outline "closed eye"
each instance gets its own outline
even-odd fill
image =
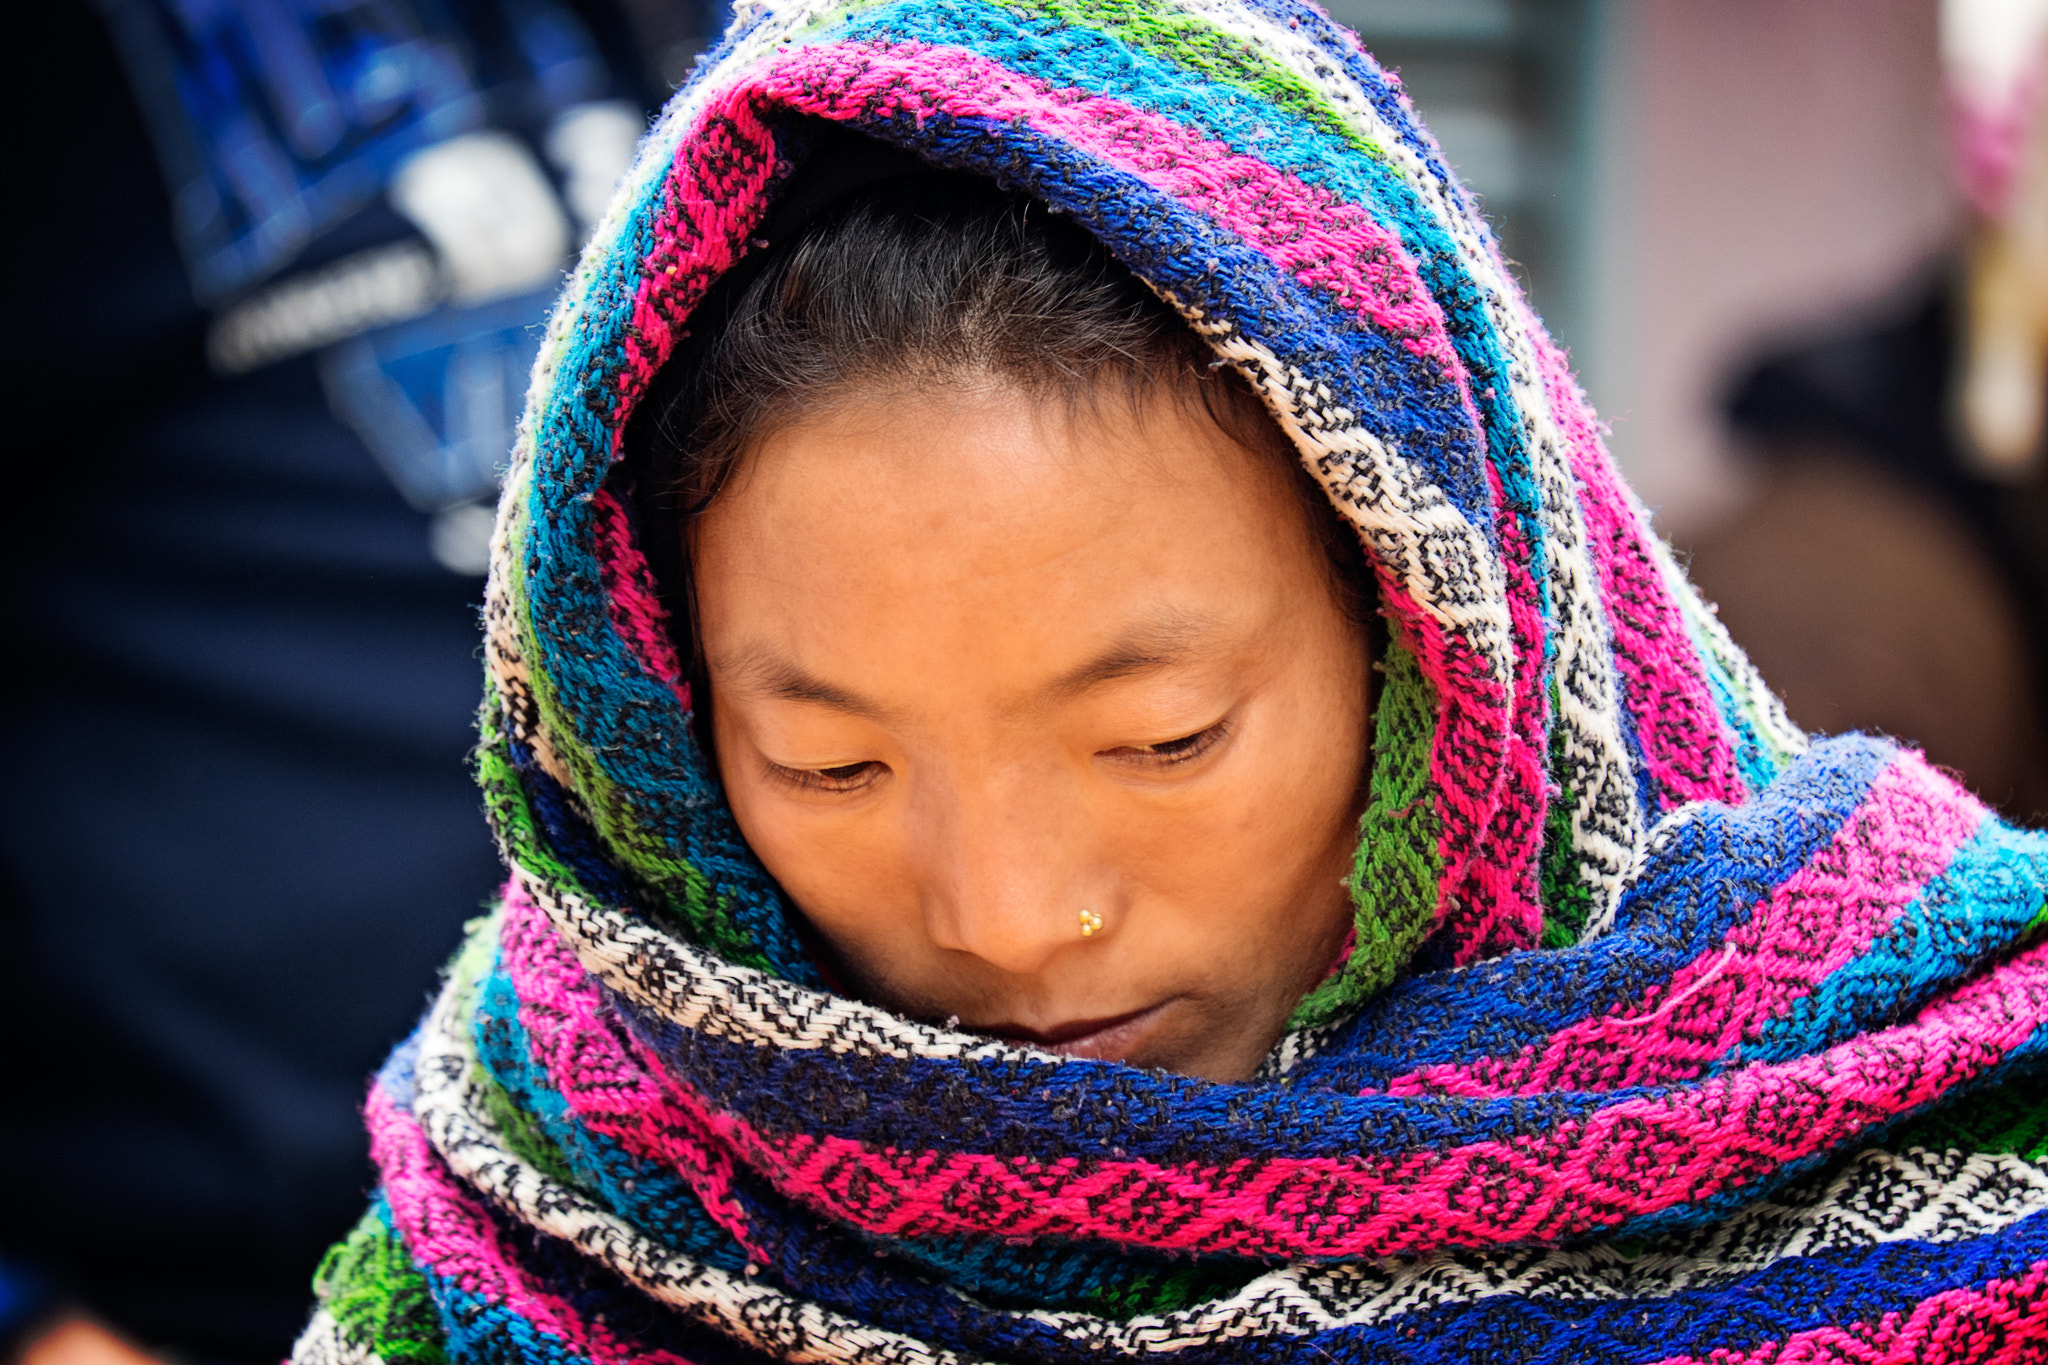
[[[1162,768],[1189,763],[1214,749],[1228,733],[1228,723],[1219,723],[1202,730],[1177,738],[1142,746],[1127,746],[1105,751],[1105,756]]]
[[[876,780],[886,768],[883,764],[871,760],[819,769],[799,769],[771,763],[769,767],[779,779],[802,790],[824,792],[848,792],[860,790]]]

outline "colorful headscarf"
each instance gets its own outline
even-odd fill
[[[1316,8],[1293,0],[906,0],[752,6],[654,130],[553,317],[498,518],[479,772],[512,879],[367,1102],[380,1181],[369,1216],[325,1264],[299,1362],[1103,1361],[1159,1353],[1182,1361],[2036,1359],[2048,1348],[2048,837],[2011,828],[1913,754],[1863,737],[1812,743],[1793,726],[1685,580],[1605,456],[1596,420],[1399,86]],[[913,1021],[831,991],[796,931],[798,915],[746,846],[690,727],[689,700],[619,462],[625,424],[711,285],[756,247],[765,212],[805,169],[821,120],[1030,193],[1089,229],[1248,380],[1364,541],[1392,633],[1355,874],[1356,945],[1250,1084],[1225,1084],[1057,1055]]]

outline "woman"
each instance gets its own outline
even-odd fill
[[[1316,10],[1284,4],[916,4],[750,11],[654,132],[553,322],[495,541],[480,775],[513,878],[367,1106],[382,1179],[368,1218],[329,1258],[299,1360],[627,1360],[1295,1360],[2038,1359],[2048,1282],[2048,1157],[2040,1079],[2048,1032],[2048,838],[2010,828],[1915,756],[1866,738],[1811,742],[1787,723],[1620,487],[1572,379],[1393,83]]]

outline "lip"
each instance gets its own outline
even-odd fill
[[[973,1031],[1065,1056],[1124,1062],[1136,1050],[1170,1002],[1161,1003],[1119,1016],[1066,1022],[1046,1028],[1034,1028],[1006,1023],[977,1028]]]

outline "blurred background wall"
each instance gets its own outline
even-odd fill
[[[1954,234],[1958,217],[1945,155],[1935,0],[1641,0],[1616,7],[1603,83],[1607,108],[1594,153],[1606,168],[1594,228],[1607,246],[1585,283],[1596,297],[1586,335],[1588,381],[1614,426],[1616,452],[1669,533],[1683,538],[1739,505],[1741,467],[1731,462],[1723,402],[1735,368],[1784,335],[1879,301],[1924,269]]]

